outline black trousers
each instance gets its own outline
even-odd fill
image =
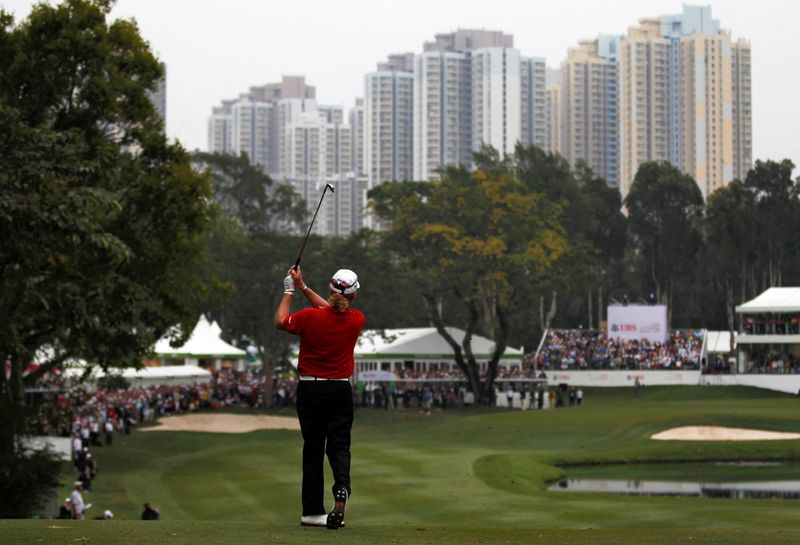
[[[332,470],[334,482],[331,490],[344,487],[350,495],[351,431],[353,420],[353,403],[350,381],[299,381],[297,393],[297,411],[304,441],[303,450],[303,464],[302,497],[303,515],[317,515],[326,513],[324,505],[324,457],[326,453]]]

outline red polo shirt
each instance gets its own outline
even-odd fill
[[[353,375],[354,367],[354,348],[365,322],[364,313],[351,308],[344,312],[337,312],[332,307],[322,308],[308,308],[289,315],[284,320],[284,327],[287,332],[300,336],[300,348],[298,368],[301,376],[312,376],[322,378],[347,378]]]

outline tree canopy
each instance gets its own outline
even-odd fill
[[[474,173],[462,168],[449,168],[442,179],[429,182],[392,182],[383,184],[370,192],[375,212],[391,224],[386,240],[398,260],[415,275],[417,289],[426,305],[429,319],[454,350],[457,364],[466,375],[479,400],[486,401],[492,390],[499,360],[508,345],[512,322],[519,316],[519,295],[534,285],[565,252],[566,242],[560,219],[561,209],[542,194],[532,190],[518,178],[509,166],[488,154]],[[478,365],[469,347],[473,334],[483,334],[495,341],[495,350],[488,364],[488,374],[485,380],[481,378]],[[459,344],[444,328],[448,325],[460,325],[467,332],[464,341]]]
[[[206,290],[200,274],[205,253],[205,235],[214,213],[208,179],[192,170],[188,155],[179,144],[168,142],[162,132],[163,125],[148,97],[164,70],[131,20],[108,21],[110,1],[68,0],[57,6],[37,4],[26,20],[15,25],[8,14],[0,13],[0,302],[5,318],[0,334],[0,354],[10,367],[10,375],[0,371],[0,411],[10,411],[24,402],[24,387],[71,357],[102,365],[138,365],[160,336],[177,323],[190,332]],[[2,422],[2,455],[14,455],[19,422]],[[40,368],[26,374],[26,368],[36,355]]]

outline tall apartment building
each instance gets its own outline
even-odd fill
[[[364,98],[356,98],[354,107],[349,110],[348,119],[351,130],[351,172],[357,177],[365,176],[364,151]]]
[[[237,155],[246,154],[252,164],[257,165],[266,170],[270,163],[269,151],[270,135],[270,123],[272,116],[273,104],[266,102],[253,102],[248,98],[243,98],[232,104],[230,113],[231,133],[230,152]]]
[[[232,116],[231,112],[232,106],[235,100],[224,100],[221,106],[214,107],[211,115],[208,120],[207,151],[210,153],[221,153],[226,154],[231,153],[232,127]]]
[[[547,140],[548,146],[544,149],[549,152],[560,153],[560,108],[559,104],[560,84],[558,85],[548,85],[546,88],[546,126]]]
[[[519,51],[513,48],[501,47],[480,48],[471,53],[472,69],[471,79],[472,83],[472,147],[475,151],[483,146],[490,146],[496,149],[502,156],[513,153],[515,145],[522,140],[522,132],[521,60]]]
[[[741,39],[731,43],[731,74],[733,87],[732,96],[733,163],[733,175],[734,179],[744,180],[753,163],[752,150],[752,110],[751,53],[750,44],[746,40]]]
[[[719,21],[712,18],[710,7],[684,6],[682,14],[640,20],[639,26],[631,28],[622,40],[620,59],[621,103],[621,192],[626,196],[640,163],[647,161],[668,161],[695,179],[705,197],[734,179],[744,177],[752,162],[750,54],[749,44],[742,40],[733,43],[729,33],[720,29]]]
[[[213,108],[212,113],[208,120],[208,139],[207,150],[211,152],[239,154],[246,153],[254,165],[258,164],[267,174],[276,175],[281,171],[280,159],[282,140],[282,127],[287,120],[278,116],[281,111],[278,104],[284,100],[313,100],[315,96],[315,87],[306,85],[304,76],[283,76],[282,82],[252,87],[236,99],[224,100],[220,106]]]
[[[491,71],[498,67],[488,50],[481,54],[481,75],[477,82],[473,77],[473,53],[479,50],[497,49],[502,50],[513,50],[513,37],[497,31],[460,29],[452,33],[436,34],[434,41],[424,43],[424,52],[415,58],[414,117],[414,178],[423,180],[439,178],[440,169],[449,165],[471,166],[473,150],[478,142],[493,143],[513,147],[514,142],[509,143],[509,130],[519,135],[521,128],[516,128],[523,120],[513,121],[507,116],[505,122],[490,119],[491,111],[521,110],[518,101],[503,108],[501,96],[489,98],[493,83],[499,80],[502,88],[502,71],[499,76]],[[477,106],[480,119],[475,119],[474,93],[477,89],[483,93],[481,104]],[[506,101],[509,92],[519,94],[517,81],[505,85]],[[509,54],[516,57],[516,79],[520,73],[518,51]],[[498,123],[501,130],[493,132],[490,127]],[[482,132],[477,138],[474,134],[477,125]],[[503,122],[506,129],[506,140],[502,138]]]
[[[364,100],[364,168],[369,189],[389,180],[408,180],[412,179],[413,155],[413,54],[390,55],[388,62],[378,64],[377,70],[365,75]]]
[[[354,177],[351,171],[351,151],[352,140],[350,127],[341,123],[341,109],[324,107],[319,110],[306,111],[300,114],[299,118],[287,125],[285,138],[286,162],[282,180],[292,185],[296,191],[306,202],[309,208],[309,222],[326,184],[331,184],[335,189],[334,194],[327,197],[320,209],[318,218],[313,228],[313,232],[326,235],[345,235],[362,227],[364,181]]]
[[[310,218],[316,208],[321,192],[328,182],[337,189],[333,196],[327,196],[314,227],[316,234],[345,235],[363,226],[365,180],[353,175],[353,138],[350,126],[344,123],[344,111],[340,106],[318,106],[315,97],[315,88],[307,85],[303,76],[284,76],[281,83],[252,87],[236,99],[223,101],[222,105],[214,108],[208,122],[208,151],[235,154],[246,153],[254,165],[258,165],[277,182],[292,185],[299,195],[306,200]],[[306,230],[303,226],[298,226],[298,232]]]
[[[520,142],[526,146],[534,145],[547,151],[553,150],[554,142],[552,138],[552,131],[548,129],[550,122],[548,118],[548,90],[546,78],[546,64],[543,58],[523,58],[520,63],[521,127]]]
[[[573,166],[579,161],[583,161],[598,175],[604,178],[611,187],[619,184],[619,111],[617,54],[620,40],[615,36],[602,35],[596,39],[580,41],[578,48],[571,48],[561,66],[562,81],[559,98],[560,116],[560,152]]]
[[[670,140],[679,137],[676,132],[669,133],[670,113],[677,113],[676,109],[670,107],[670,101],[680,96],[680,81],[670,78],[671,67],[679,66],[681,61],[671,54],[670,40],[662,35],[660,19],[642,19],[638,28],[631,28],[622,40],[620,56],[620,122],[621,144],[621,190],[623,197],[628,193],[630,185],[641,163],[648,161],[669,161],[677,165],[680,157],[669,152],[678,148]],[[672,125],[681,120],[673,119]]]

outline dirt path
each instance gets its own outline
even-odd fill
[[[800,439],[800,434],[749,429],[714,426],[686,426],[669,429],[654,435],[650,438],[657,440],[702,441],[752,441],[775,440],[795,440]]]
[[[184,415],[164,417],[160,418],[158,426],[143,428],[139,431],[186,431],[220,433],[247,433],[252,431],[265,429],[270,430],[276,429],[299,430],[299,423],[296,417],[282,416],[255,415],[220,414],[210,413],[196,413]]]

